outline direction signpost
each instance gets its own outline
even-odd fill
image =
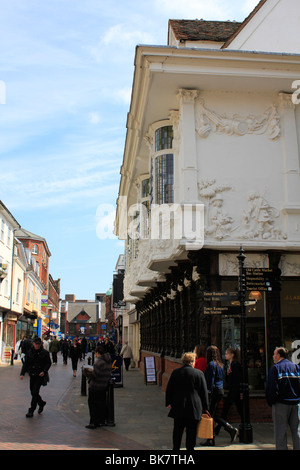
[[[272,269],[262,268],[245,268],[244,265],[246,256],[241,246],[239,255],[237,256],[239,263],[239,292],[203,292],[203,298],[204,304],[203,309],[203,313],[209,315],[215,315],[240,316],[240,322],[241,354],[242,372],[241,385],[242,407],[242,421],[240,426],[239,435],[240,442],[249,444],[253,442],[253,434],[252,427],[250,423],[249,394],[248,371],[246,328],[246,306],[252,302],[246,302],[246,291],[272,291],[274,280],[274,274]]]
[[[241,245],[239,254],[237,257],[239,261],[239,296],[241,307],[240,327],[241,349],[241,354],[242,376],[241,384],[242,406],[242,420],[239,431],[239,442],[248,444],[253,442],[253,434],[252,427],[250,423],[249,393],[248,372],[247,348],[246,327],[246,307],[245,303],[246,297],[246,275],[244,265],[246,257],[243,249]]]
[[[244,268],[245,282],[245,287],[246,291],[272,291],[274,287],[275,279],[275,274],[273,269],[265,268]]]
[[[238,298],[238,292],[218,292],[215,291],[211,292],[203,292],[204,308],[203,313],[209,315],[240,315],[240,306],[235,304],[238,303],[239,305]],[[230,305],[221,305],[221,302],[230,303]]]

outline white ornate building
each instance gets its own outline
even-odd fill
[[[262,387],[261,367],[268,368],[273,346],[283,343],[292,348],[292,341],[300,338],[300,155],[300,5],[298,0],[262,0],[243,23],[196,20],[169,20],[168,46],[137,46],[134,78],[117,207],[116,234],[126,240],[126,268],[124,284],[124,299],[131,304],[141,328],[141,355],[155,354],[159,380],[163,385],[181,352],[198,344],[217,344],[223,352],[230,345],[239,346],[238,317],[204,314],[203,291],[237,291],[238,262],[237,257],[241,244],[245,251],[247,266],[274,269],[277,285],[273,290],[260,292],[260,299],[255,306],[248,307],[247,333],[250,346],[249,357],[250,385],[254,390]],[[182,213],[187,208],[205,207],[197,225],[198,243],[172,235],[178,211]],[[171,208],[171,236],[151,237],[152,212],[158,206]]]

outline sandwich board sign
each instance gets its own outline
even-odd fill
[[[155,362],[155,358],[152,356],[146,356],[148,357],[144,357],[144,363],[145,377],[145,381],[146,385],[149,384],[157,384],[156,369]]]

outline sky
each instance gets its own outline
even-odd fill
[[[113,236],[112,227],[118,194],[126,133],[126,120],[129,109],[134,69],[135,48],[138,44],[167,45],[168,19],[236,20],[243,21],[257,4],[258,0],[165,0],[29,0],[0,0],[0,198],[22,227],[46,239],[51,252],[50,273],[54,279],[61,278],[61,299],[67,294],[75,294],[77,299],[94,299],[96,293],[105,293],[111,286],[119,255],[124,253],[124,242]]]

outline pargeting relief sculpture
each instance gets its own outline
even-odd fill
[[[249,134],[254,134],[258,135],[267,134],[270,140],[276,140],[280,135],[280,117],[276,107],[274,104],[266,110],[262,115],[258,116],[250,115],[245,117],[235,114],[231,117],[224,115],[220,115],[213,111],[208,109],[204,104],[204,100],[200,98],[197,102],[196,127],[196,131],[201,138],[207,138],[211,132],[222,134],[242,136]]]
[[[256,192],[251,192],[248,196],[248,209],[244,213],[244,224],[246,228],[242,238],[259,239],[265,240],[272,239],[281,240],[287,238],[286,234],[282,233],[275,225],[275,219],[279,219],[280,212],[269,204],[266,199]]]
[[[207,199],[206,214],[205,234],[212,236],[217,239],[220,240],[226,237],[232,232],[233,218],[226,213],[223,208],[223,198],[220,194],[231,189],[231,186],[227,184],[221,185],[217,185],[216,180],[212,179],[213,180],[203,180],[198,184],[200,199]]]
[[[280,216],[280,212],[276,208],[271,206],[265,198],[255,191],[250,192],[248,196],[248,207],[243,212],[240,224],[229,214],[223,209],[225,192],[233,189],[229,184],[218,185],[215,179],[211,180],[203,180],[198,183],[199,197],[204,203],[206,199],[205,224],[205,235],[216,240],[222,240],[231,236],[234,231],[238,231],[235,235],[235,239],[262,240],[284,240],[288,237],[275,225]]]

